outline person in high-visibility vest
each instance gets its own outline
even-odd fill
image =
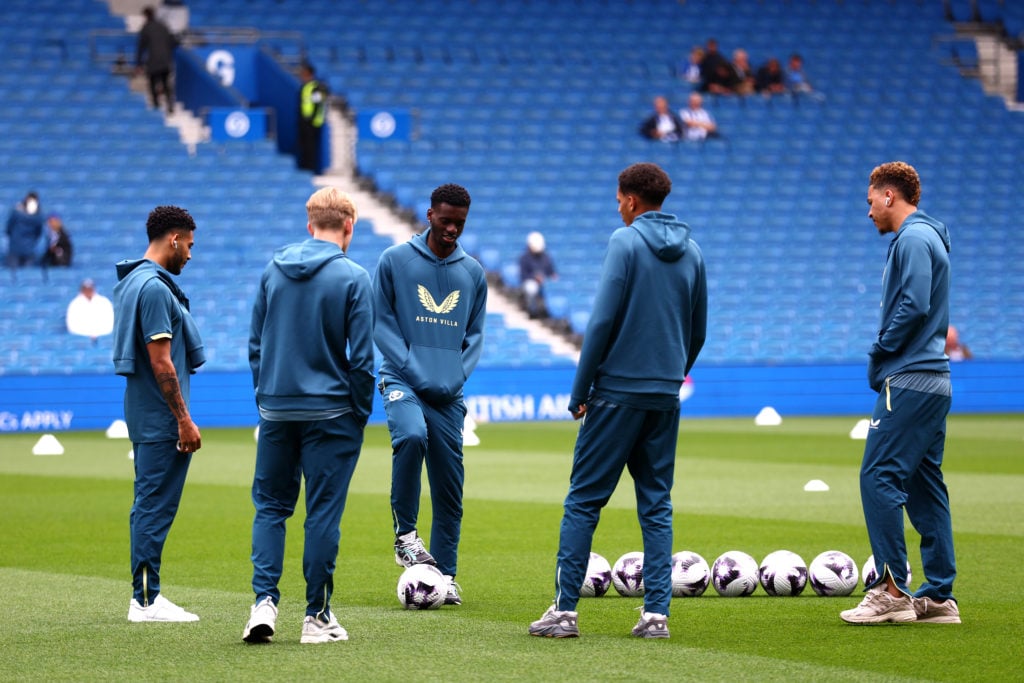
[[[300,70],[302,85],[299,92],[298,155],[298,167],[316,173],[320,171],[320,153],[322,128],[326,118],[327,102],[327,88],[316,79],[313,67],[308,64],[303,64]]]

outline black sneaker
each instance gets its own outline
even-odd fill
[[[427,564],[436,566],[436,562],[431,554],[427,551],[421,538],[419,538],[417,532],[414,530],[401,536],[397,536],[394,544],[396,564],[405,567],[409,567],[419,564]]]

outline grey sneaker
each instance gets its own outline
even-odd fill
[[[306,616],[304,620],[300,642],[304,644],[310,644],[334,642],[348,640],[348,635],[346,631],[337,621],[333,613],[328,612],[329,621],[325,622],[314,616]]]
[[[431,554],[427,551],[423,542],[415,530],[396,537],[394,545],[396,562],[399,566],[408,567],[418,564],[427,564],[436,566],[436,562]]]
[[[461,595],[460,597],[461,587],[454,581],[454,577],[449,575],[444,575],[447,582],[447,589],[444,602],[445,605],[462,605]]]
[[[251,607],[251,616],[243,631],[242,640],[248,643],[270,643],[275,631],[275,627],[278,610],[269,595]]]
[[[951,599],[939,602],[927,597],[913,598],[913,604],[916,615],[916,621],[920,623],[933,623],[956,624],[961,623],[958,606],[955,600]]]
[[[669,638],[670,634],[667,625],[667,615],[642,611],[640,618],[636,626],[631,630],[631,635],[642,638]]]
[[[557,638],[571,638],[580,636],[577,621],[578,612],[572,611],[558,611],[553,604],[542,616],[539,620],[532,622],[529,628],[529,635]]]
[[[844,621],[855,624],[902,623],[915,621],[917,617],[912,599],[904,594],[897,597],[891,596],[884,587],[875,587],[868,591],[861,603],[855,608],[843,611],[840,615]]]

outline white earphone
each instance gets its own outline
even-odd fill
[[[177,240],[173,240],[172,243],[173,248],[178,249],[178,244]],[[888,205],[888,200],[887,203]]]
[[[885,204],[887,207],[891,205],[891,198],[886,198],[885,203]]]

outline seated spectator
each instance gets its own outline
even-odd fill
[[[702,82],[701,73],[701,63],[704,57],[704,49],[699,45],[693,47],[689,53],[688,60],[679,67],[679,77],[695,89],[700,87]]]
[[[703,98],[699,93],[694,92],[689,95],[688,107],[680,111],[680,116],[686,128],[685,137],[686,141],[703,141],[709,137],[718,137],[719,133],[715,121],[708,111],[703,108]]]
[[[10,210],[6,226],[8,241],[7,263],[12,271],[12,277],[16,277],[16,270],[22,266],[39,264],[39,245],[42,238],[44,221],[38,193],[31,191]]]
[[[718,50],[718,42],[713,38],[709,38],[706,43],[703,58],[700,65],[701,79],[701,84],[698,89],[702,92],[709,92],[715,94],[732,94],[731,79],[731,69],[728,61]]]
[[[750,66],[748,54],[745,49],[736,49],[733,53],[733,60],[731,64],[732,74],[731,80],[733,93],[743,96],[751,95],[754,91],[755,77],[752,67]]]
[[[815,99],[823,99],[823,96],[814,89],[808,79],[803,69],[803,60],[800,54],[792,54],[789,60],[786,76],[787,86],[790,92],[796,95],[808,95]]]
[[[86,278],[81,284],[79,294],[69,303],[66,314],[66,322],[68,333],[89,337],[94,341],[100,336],[111,334],[113,330],[114,320],[114,311],[111,301],[106,297],[97,293],[94,281]]]
[[[768,60],[757,72],[755,79],[755,89],[758,93],[767,97],[775,95],[785,94],[787,91],[785,74],[778,59],[773,57]]]
[[[684,131],[684,126],[678,115],[671,110],[665,97],[659,96],[654,99],[654,113],[644,121],[640,129],[640,134],[647,138],[664,142],[677,142],[682,138]]]
[[[960,341],[957,328],[951,324],[948,327],[945,348],[945,354],[948,356],[950,361],[960,361],[973,358],[973,354],[967,346]]]
[[[64,227],[61,217],[57,213],[52,213],[47,218],[48,231],[47,248],[43,255],[42,261],[43,267],[66,267],[72,264],[72,246],[70,238]]]
[[[543,286],[546,281],[557,279],[557,273],[552,259],[546,251],[546,244],[542,233],[535,231],[527,235],[527,248],[519,258],[520,276],[520,284],[526,307],[530,318],[546,318],[548,315],[544,299]]]

